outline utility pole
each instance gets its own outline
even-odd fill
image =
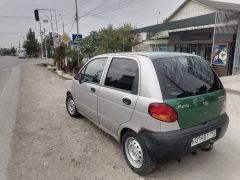
[[[79,36],[79,23],[78,8],[78,4],[77,0],[75,0],[76,12],[76,20],[77,32],[77,36]],[[78,53],[78,67],[80,64],[80,48],[79,39],[78,41],[78,45],[77,49]]]
[[[39,20],[40,30],[40,36],[41,44],[41,48],[42,58],[44,58],[43,49],[42,36],[42,31],[41,22]]]
[[[45,31],[46,32],[44,27],[44,36],[45,50],[45,56],[47,59],[48,55],[47,44],[46,35]]]
[[[65,34],[65,25],[63,19],[62,14],[59,14],[59,15],[61,18],[63,31],[63,34]]]
[[[21,42],[19,40],[19,47],[18,52],[20,52],[21,48]]]
[[[65,33],[65,26],[64,21],[62,21],[63,33],[64,35]]]
[[[77,0],[75,0],[76,12],[76,17],[77,31],[78,36],[79,34],[79,22],[78,9],[78,4]]]
[[[59,43],[60,42],[60,38],[58,28],[58,23],[57,16],[57,12],[58,11],[54,10],[56,23],[56,28],[59,39]]]
[[[54,39],[54,43],[57,37],[58,42],[57,40],[56,48],[60,42],[60,38],[58,29],[58,25],[57,12],[55,9],[37,9],[33,12],[35,12],[35,17],[36,21],[40,21],[39,17],[38,12],[40,12],[45,15],[48,19],[49,20],[50,20],[52,32],[52,36]],[[50,13],[50,17],[46,14],[43,12],[46,11]],[[55,48],[55,43],[54,46]]]
[[[53,17],[51,9],[50,11],[49,9],[50,13],[50,19],[51,25],[52,33],[54,33],[53,21]]]
[[[159,24],[159,20],[161,12],[159,10],[157,20],[157,24]]]

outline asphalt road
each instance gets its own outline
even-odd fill
[[[11,139],[13,130],[15,125],[17,105],[18,101],[19,87],[19,80],[21,72],[19,67],[23,64],[33,64],[41,62],[51,62],[51,60],[31,59],[19,59],[16,57],[4,56],[0,56],[0,179],[6,179],[6,171],[7,165],[11,155],[10,148]]]
[[[239,137],[240,121],[238,120],[240,116],[239,108],[240,100],[240,96],[228,94],[227,105],[227,109],[230,119],[230,123],[229,128],[225,136],[221,140],[214,144],[214,149],[210,152],[199,152],[197,156],[190,155],[182,158],[182,162],[172,161],[159,164],[156,171],[145,177],[141,177],[132,172],[128,167],[124,159],[121,146],[112,138],[91,123],[85,118],[74,119],[67,114],[65,106],[65,97],[67,81],[59,77],[45,68],[33,65],[22,66],[20,81],[19,100],[17,111],[17,119],[13,137],[11,159],[8,168],[8,179],[13,180],[30,180],[34,179],[43,180],[50,180],[54,179],[61,180],[83,180],[87,179],[106,180],[120,180],[124,179],[149,180],[223,180],[240,180],[240,160],[239,156],[240,152],[240,141]]]

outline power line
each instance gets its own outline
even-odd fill
[[[75,20],[74,20],[69,31],[68,32],[69,35],[71,33],[73,29],[75,24]]]
[[[101,19],[105,21],[112,21],[114,20],[112,18],[110,19],[105,17],[99,16],[106,13],[110,13],[116,11],[117,11],[125,7],[130,4],[132,4],[132,5],[140,1],[141,0],[122,0],[117,2],[109,3],[110,0],[104,0],[99,4],[91,9],[85,12],[80,16],[77,17],[82,18],[96,18]],[[79,5],[81,2],[81,5],[90,1],[84,0],[80,1],[79,0]],[[75,22],[73,22],[69,31],[69,33],[72,31],[75,24]],[[68,14],[63,17],[65,18],[70,16],[74,16],[74,13],[70,14],[66,13]],[[122,23],[122,22],[115,20],[114,21],[115,22],[117,22]],[[71,12],[72,10],[76,8],[72,8]]]
[[[17,31],[15,32],[0,32],[0,34],[18,34],[27,33],[22,31],[22,32]]]
[[[94,9],[99,11],[95,11],[94,13],[93,9],[91,10],[90,10],[81,16],[79,17],[81,18],[85,17],[89,17],[99,15],[101,15],[105,13],[108,13],[119,10],[130,4],[136,3],[140,0],[123,0],[117,3],[113,3],[105,7],[106,8],[100,9],[95,7]],[[100,8],[102,6],[101,4]],[[93,13],[90,13],[91,12]]]
[[[93,12],[100,8],[101,7],[105,5],[105,3],[109,2],[109,0],[104,0],[104,1],[92,9],[88,11],[79,18],[81,18],[91,14],[91,12]]]
[[[112,18],[111,19],[109,18],[98,15],[94,16],[88,17],[86,18],[94,18],[99,19],[113,23],[122,23],[122,22]]]
[[[2,19],[33,19],[33,17],[27,16],[9,16],[3,15],[1,16],[0,17]]]

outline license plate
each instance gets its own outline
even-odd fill
[[[216,130],[213,131],[202,135],[201,135],[192,139],[191,146],[192,147],[202,143],[203,142],[204,142],[215,137],[216,137]]]

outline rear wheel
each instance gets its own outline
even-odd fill
[[[139,136],[139,135],[132,131],[128,131],[124,134],[123,138],[122,143],[124,155],[127,162],[130,168],[136,173],[142,176],[147,174],[151,172],[155,169],[155,163],[150,157],[145,144]]]
[[[69,114],[71,116],[75,118],[79,117],[80,114],[78,112],[73,98],[71,94],[69,94],[68,96],[67,94],[66,101],[66,107]]]

